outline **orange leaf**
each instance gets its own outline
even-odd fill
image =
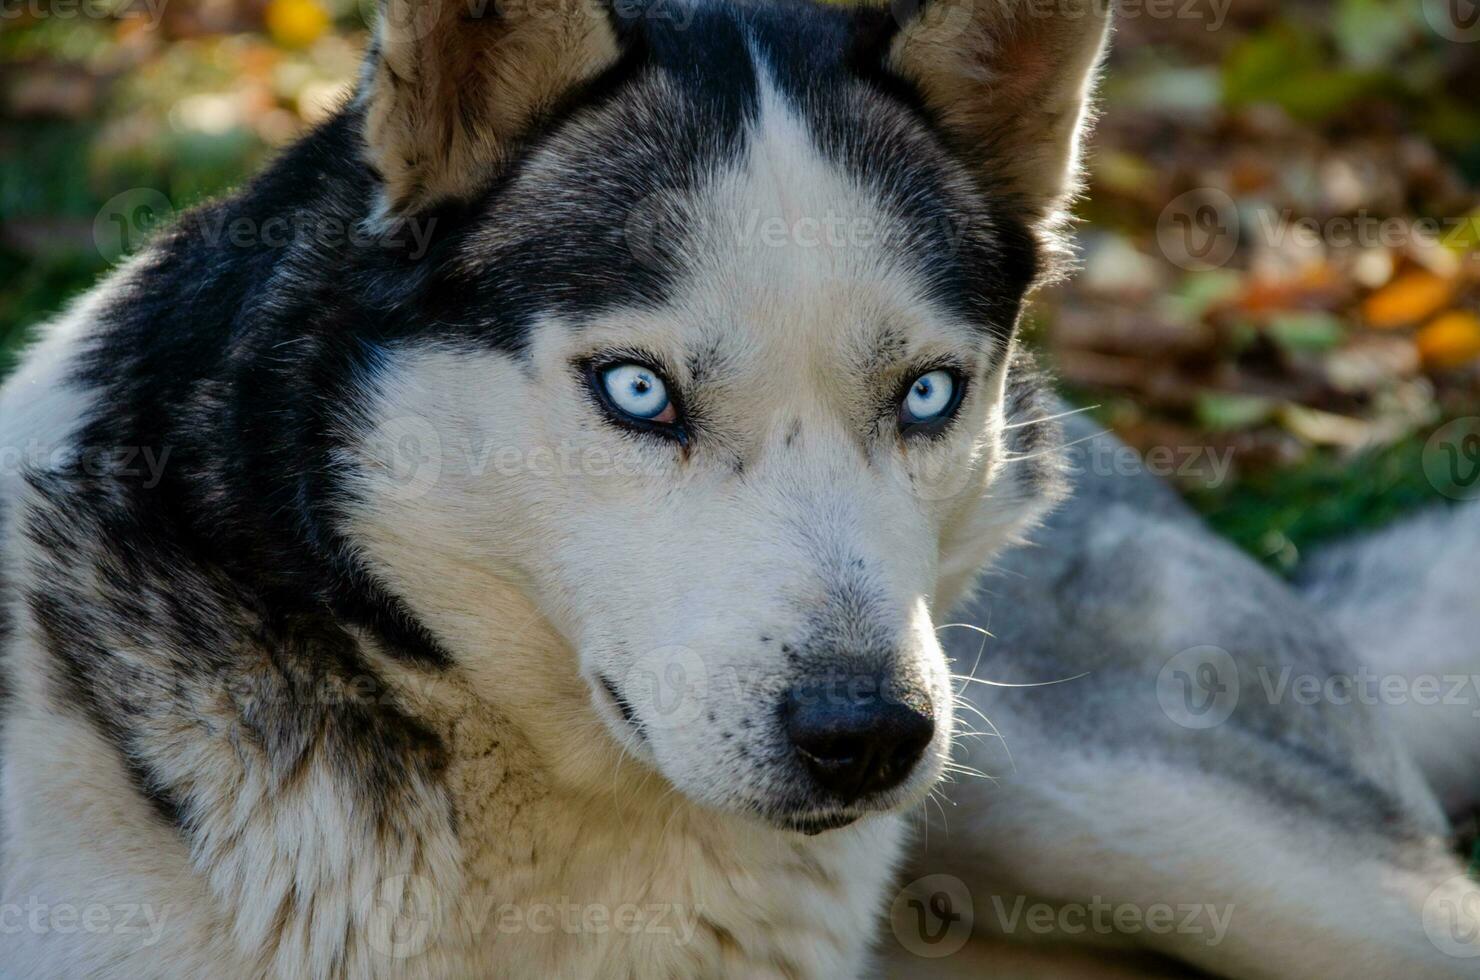
[[[1426,365],[1442,368],[1459,366],[1480,357],[1480,318],[1471,312],[1455,310],[1441,315],[1419,331],[1416,341],[1420,353]]]
[[[1371,326],[1386,329],[1396,328],[1413,324],[1433,315],[1445,307],[1452,297],[1454,288],[1450,282],[1426,270],[1415,269],[1400,276],[1386,286],[1367,297],[1363,304],[1363,315]]]

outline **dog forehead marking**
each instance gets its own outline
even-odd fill
[[[899,220],[895,206],[823,151],[802,112],[785,96],[757,55],[758,103],[739,156],[729,161],[684,204],[684,272],[667,307],[685,320],[686,365],[693,380],[720,379],[748,361],[784,377],[803,374],[822,382],[837,376],[836,370],[818,371],[817,364],[836,365],[841,357],[854,372],[869,372],[901,360],[915,347],[946,351],[965,359],[981,351],[983,334],[933,301],[909,251],[910,236],[894,236]]]

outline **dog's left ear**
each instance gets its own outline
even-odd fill
[[[884,55],[886,67],[915,86],[958,151],[977,170],[985,185],[1009,194],[1023,207],[1029,223],[1040,229],[1056,220],[1077,190],[1080,146],[1090,108],[1093,85],[1109,32],[1108,0],[896,0],[893,6],[898,23]]]
[[[390,220],[473,193],[508,163],[514,145],[541,116],[559,104],[561,99],[617,61],[620,55],[616,15],[604,0],[380,0],[379,19],[359,97],[364,106],[364,152],[382,181],[381,218]]]

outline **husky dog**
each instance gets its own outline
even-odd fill
[[[24,453],[3,475],[3,811],[0,974],[23,977],[846,977],[865,971],[912,808],[943,773],[952,737],[952,690],[935,618],[1058,492],[1051,426],[1011,427],[1046,410],[1013,338],[1024,296],[1056,268],[1091,84],[1108,32],[1102,4],[933,0],[914,12],[856,11],[812,3],[388,0],[354,100],[238,195],[184,217],[50,328],[0,395],[0,444]]]
[[[943,790],[950,801],[911,856],[908,888],[895,910],[899,977],[971,975],[972,963],[1013,978],[1185,976],[1185,970],[1143,959],[1152,952],[1227,978],[1472,977],[1480,974],[1480,889],[1453,851],[1450,820],[1480,802],[1480,603],[1480,509],[1473,505],[1421,516],[1368,539],[1343,543],[1309,561],[1294,591],[1208,531],[1123,445],[1078,419],[1069,425],[1072,496],[1033,536],[1033,546],[1006,555],[986,574],[979,594],[942,633],[964,683],[971,706],[962,717],[988,737],[964,741],[962,765],[997,779],[965,778]]]

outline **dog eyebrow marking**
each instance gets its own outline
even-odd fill
[[[799,418],[793,420],[784,440],[784,444],[787,448],[791,448],[801,434],[802,423]]]
[[[877,370],[883,367],[906,359],[909,347],[906,332],[893,324],[885,324],[877,330],[867,357],[867,368],[871,371]]]
[[[702,332],[697,342],[697,347],[688,354],[684,361],[684,366],[689,376],[688,381],[695,388],[714,381],[735,370],[735,353],[729,345],[731,336],[722,329],[710,326]]]

